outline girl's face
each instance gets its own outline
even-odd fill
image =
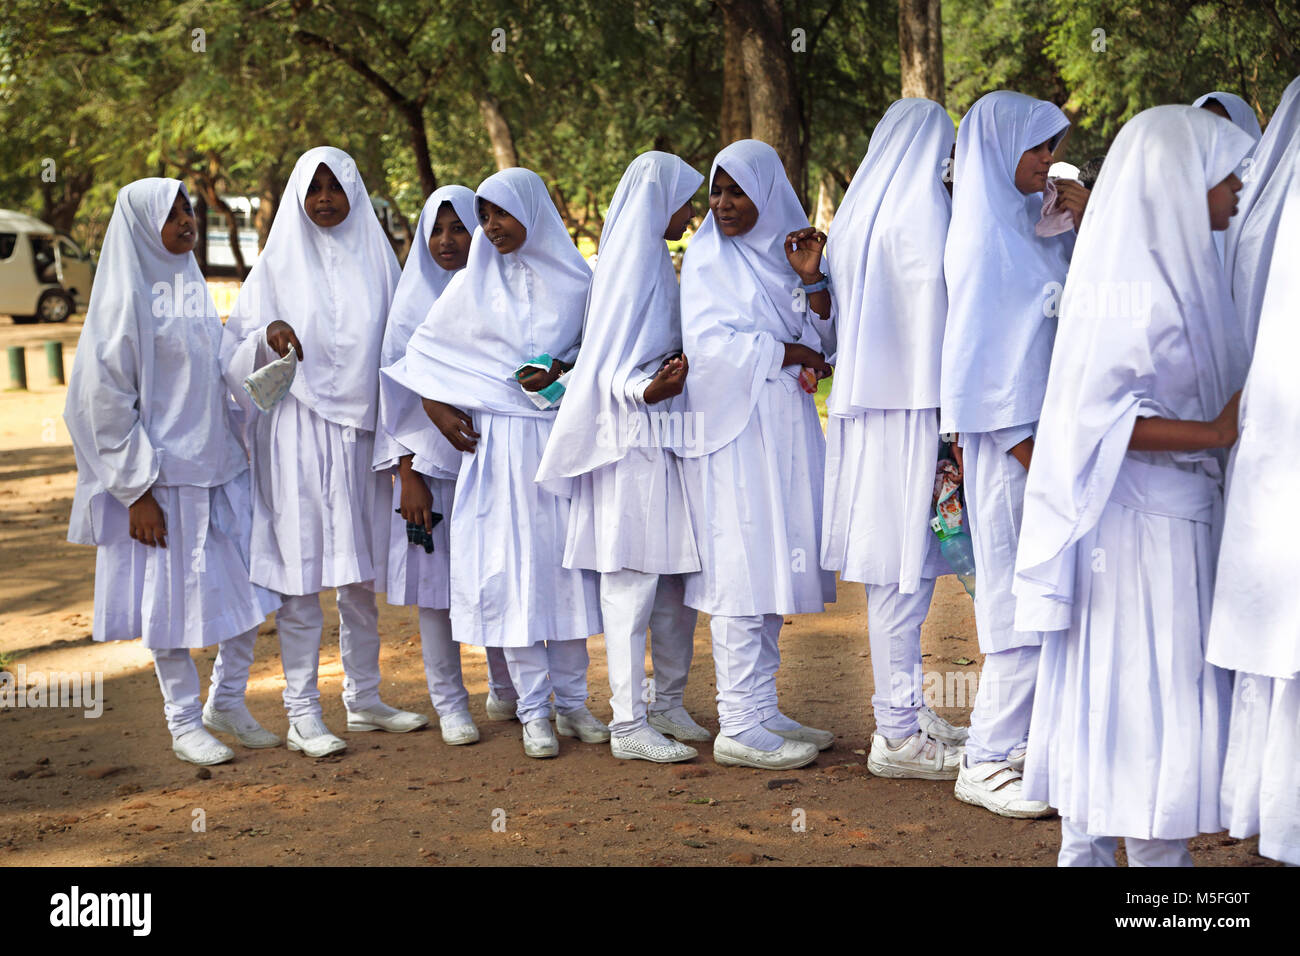
[[[1053,161],[1050,142],[1043,142],[1022,154],[1015,172],[1014,181],[1016,188],[1026,196],[1044,190],[1048,176],[1048,171]]]
[[[739,185],[720,167],[715,174],[710,190],[709,199],[709,207],[723,235],[734,237],[744,234],[754,227],[758,218],[758,210],[752,199],[746,195]]]
[[[429,250],[434,262],[447,271],[456,271],[465,267],[467,263],[472,238],[472,234],[461,221],[452,204],[444,201],[440,206],[429,239]]]
[[[526,228],[513,215],[490,201],[479,199],[478,208],[480,224],[486,236],[498,252],[504,255],[517,251],[524,244],[526,237]]]
[[[689,201],[684,204],[673,214],[665,231],[664,238],[673,241],[680,240],[684,234],[686,228],[694,217],[694,210],[692,205]]]
[[[184,192],[179,189],[161,230],[161,241],[168,252],[178,255],[183,255],[192,251],[196,242],[196,226],[192,207]]]
[[[308,186],[304,204],[304,209],[309,219],[318,226],[325,228],[333,227],[345,220],[351,210],[346,192],[333,173],[323,162],[317,168]]]
[[[1237,194],[1243,187],[1242,182],[1234,172],[1207,192],[1207,197],[1211,226],[1213,231],[1221,231],[1228,228],[1229,220],[1237,213]]]

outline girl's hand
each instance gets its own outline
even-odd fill
[[[823,250],[827,239],[825,234],[810,226],[788,234],[784,244],[785,253],[791,266],[805,284],[812,284],[821,278],[820,268]]]
[[[794,343],[786,343],[783,366],[798,364],[812,369],[819,379],[827,377],[832,374],[833,369],[825,360],[823,355],[806,346]]]
[[[266,332],[266,340],[268,345],[282,358],[287,355],[290,347],[294,349],[300,362],[303,360],[303,350],[295,332],[289,324],[281,320],[275,320],[268,325]]]
[[[432,510],[432,495],[423,477],[414,471],[412,467],[413,455],[402,456],[399,463],[400,489],[400,502],[399,513],[407,522],[421,525],[431,532],[433,528]]]
[[[534,392],[539,391],[553,383],[562,375],[571,369],[572,365],[553,359],[550,371],[545,371],[534,368],[529,368],[518,377],[519,384],[527,391]]]
[[[426,398],[422,398],[422,406],[427,416],[454,448],[459,451],[473,453],[476,449],[477,440],[481,437],[473,428],[471,419],[466,413],[453,406]]]
[[[683,391],[688,371],[688,362],[685,354],[667,359],[644,392],[644,402],[649,405],[677,396]]]
[[[1232,395],[1219,415],[1210,423],[1218,437],[1217,447],[1227,448],[1234,444],[1238,437],[1238,429],[1239,407],[1242,391],[1238,391]]]
[[[1071,211],[1076,229],[1080,226],[1088,200],[1090,196],[1090,191],[1080,183],[1070,180],[1057,180],[1055,184],[1057,189],[1059,207]]]
[[[154,499],[150,490],[146,492],[129,507],[129,533],[131,538],[151,547],[156,546],[166,548],[165,538],[166,532],[165,519],[160,507]]]

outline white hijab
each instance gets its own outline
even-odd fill
[[[800,343],[820,352],[823,346],[811,319],[811,310],[796,311],[795,293],[802,284],[786,258],[783,246],[786,234],[810,225],[774,148],[757,140],[742,140],[725,147],[716,157],[707,180],[711,184],[719,167],[731,176],[758,209],[758,220],[751,230],[737,237],[724,236],[710,211],[691,241],[684,258],[681,281],[683,345],[690,367],[683,396],[683,406],[698,414],[702,426],[691,441],[674,450],[683,457],[701,457],[731,443],[747,425],[767,375],[786,343]],[[798,367],[787,367],[782,374],[798,375]]]
[[[456,273],[443,268],[434,260],[429,248],[429,240],[443,202],[450,203],[460,221],[472,236],[477,224],[474,192],[465,186],[449,185],[435,190],[427,199],[418,220],[412,245],[392,300],[381,348],[381,366],[386,367],[399,361],[405,353],[410,337]],[[377,469],[392,467],[401,456],[411,451],[395,441],[387,431],[391,421],[382,421],[376,431],[374,463]],[[390,411],[381,405],[381,419]],[[426,421],[420,424],[430,427]]]
[[[892,103],[873,132],[869,147],[830,226],[826,255],[838,305],[838,361],[827,406],[830,414],[849,417],[864,409],[925,409],[939,406],[940,357],[948,305],[942,259],[953,204],[942,179],[956,134],[951,120],[942,106],[927,99],[907,98]]]
[[[671,217],[698,189],[704,177],[675,155],[651,150],[632,160],[619,183],[606,216],[583,323],[582,344],[537,475],[537,481],[581,475],[622,459],[628,451],[628,436],[621,424],[640,411],[625,393],[639,367],[681,349],[680,300],[677,278],[663,237]]]
[[[538,409],[514,380],[514,371],[525,362],[543,353],[570,362],[576,354],[591,271],[574,245],[540,177],[529,169],[511,168],[496,173],[481,184],[476,195],[506,210],[526,228],[526,240],[517,251],[502,256],[480,229],[474,233],[467,267],[456,274],[412,335],[404,358],[383,373],[418,396],[450,404],[463,410],[529,417],[553,417],[555,409]]]
[[[1022,153],[1046,141],[1055,149],[1070,123],[1054,104],[1013,92],[995,90],[975,102],[960,123],[956,139],[953,205],[944,258],[949,307],[941,364],[941,415],[943,431],[986,432],[1035,422],[1039,417],[1056,325],[1049,306],[1066,278],[1074,233],[1038,238],[1033,227],[1041,215],[1042,193],[1023,195],[1013,183]]]
[[[148,178],[125,185],[119,192],[105,238],[69,384],[64,414],[79,468],[68,539],[77,543],[100,544],[106,493],[128,507],[155,483],[214,487],[233,479],[248,466],[229,417],[233,406],[217,360],[222,326],[193,253],[173,254],[163,246],[160,232],[178,193],[186,193],[179,179]]]
[[[1300,591],[1295,584],[1294,479],[1295,470],[1294,439],[1300,432],[1300,379],[1294,368],[1296,337],[1296,302],[1300,295],[1300,276],[1295,267],[1300,258],[1300,151],[1292,150],[1272,181],[1278,183],[1283,194],[1268,286],[1263,298],[1257,345],[1240,407],[1240,436],[1233,454],[1225,506],[1225,518],[1206,659],[1223,668],[1288,679],[1300,671]]]
[[[401,272],[391,246],[372,209],[368,193],[351,156],[333,147],[316,147],[303,154],[296,163],[263,250],[245,282],[225,327],[223,358],[228,362],[238,344],[278,318],[292,326],[305,352],[290,389],[293,396],[331,423],[369,430],[375,429],[380,351],[388,311]],[[319,227],[309,219],[303,205],[313,174],[322,163],[330,169],[346,192],[351,211],[343,221],[331,227]]]
[[[1248,136],[1203,110],[1171,104],[1145,110],[1124,125],[1112,145],[1088,204],[1088,228],[1082,231],[1064,292],[1055,352],[1027,486],[1016,570],[1017,628],[1050,630],[1068,625],[1074,577],[1075,543],[1095,525],[1109,498],[1138,417],[1150,415],[1181,420],[1212,420],[1244,381],[1248,357],[1211,237],[1206,193],[1235,169],[1252,145]],[[1196,462],[1208,477],[1222,479],[1222,452],[1210,450],[1176,454],[1177,461]]]
[[[1257,143],[1261,138],[1261,130],[1256,112],[1250,104],[1237,94],[1219,91],[1215,91],[1201,95],[1192,103],[1194,107],[1200,108],[1210,100],[1214,100],[1223,106],[1231,122],[1250,137]]]
[[[1224,270],[1230,278],[1235,305],[1249,345],[1253,348],[1262,303],[1269,277],[1269,265],[1288,184],[1290,160],[1300,149],[1300,80],[1299,76],[1289,84],[1262,137],[1252,153],[1250,163],[1243,176],[1243,188],[1238,198],[1238,211],[1224,237]],[[1281,167],[1282,175],[1275,175]]]

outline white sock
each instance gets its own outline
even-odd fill
[[[777,750],[785,743],[784,739],[768,730],[763,725],[749,728],[737,734],[729,735],[734,740],[746,746],[769,752]]]
[[[767,718],[762,721],[762,726],[768,730],[773,732],[784,731],[793,731],[798,729],[802,726],[797,722],[778,711],[772,716]]]

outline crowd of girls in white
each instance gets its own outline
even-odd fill
[[[707,179],[676,156],[650,151],[631,161],[610,203],[593,272],[573,244],[540,176],[519,167],[429,196],[401,270],[348,154],[320,146],[298,159],[266,244],[223,328],[192,255],[196,225],[185,188],[175,179],[140,179],[119,191],[72,376],[65,412],[79,467],[69,540],[97,545],[94,638],[142,639],[154,657],[176,755],[202,765],[234,757],[212,730],[252,747],[280,746],[243,701],[258,627],[275,611],[291,749],[322,757],[347,746],[324,725],[317,685],[324,588],[336,588],[348,731],[411,731],[429,721],[381,701],[376,595],[417,608],[429,694],[447,745],[479,740],[461,673],[460,644],[486,649],[489,719],[518,719],[528,757],[557,756],[559,735],[608,744],[617,759],[692,760],[705,740],[720,764],[780,770],[808,765],[836,739],[781,712],[776,688],[782,621],[835,600],[835,576],[865,585],[875,686],[869,769],[880,776],[954,780],[957,798],[1011,818],[1060,814],[1062,865],[1114,865],[1118,837],[1134,865],[1188,865],[1187,839],[1203,831],[1259,836],[1263,855],[1300,865],[1300,590],[1292,580],[1289,449],[1300,430],[1300,379],[1290,372],[1300,236],[1300,79],[1290,85],[1261,138],[1253,109],[1228,92],[1140,112],[1118,132],[1092,190],[1047,175],[1070,123],[1053,104],[1004,90],[981,97],[955,127],[938,103],[901,99],[884,113],[827,237],[811,227],[774,149],[756,140],[737,141],[717,154]],[[984,670],[969,729],[945,722],[922,699],[920,633],[938,576],[951,572],[932,531],[936,463],[947,436],[961,469],[977,583],[974,611]],[[717,691],[716,737],[683,707],[698,611],[709,615]],[[607,727],[587,709],[588,638],[604,634],[614,720]],[[249,400],[244,379],[292,352],[298,361],[290,390],[266,412]],[[682,238],[702,183],[709,203],[676,277],[665,241]],[[219,646],[205,706],[190,649]],[[1041,229],[1044,192],[1070,214],[1065,228]],[[825,433],[811,393],[834,369]]]

